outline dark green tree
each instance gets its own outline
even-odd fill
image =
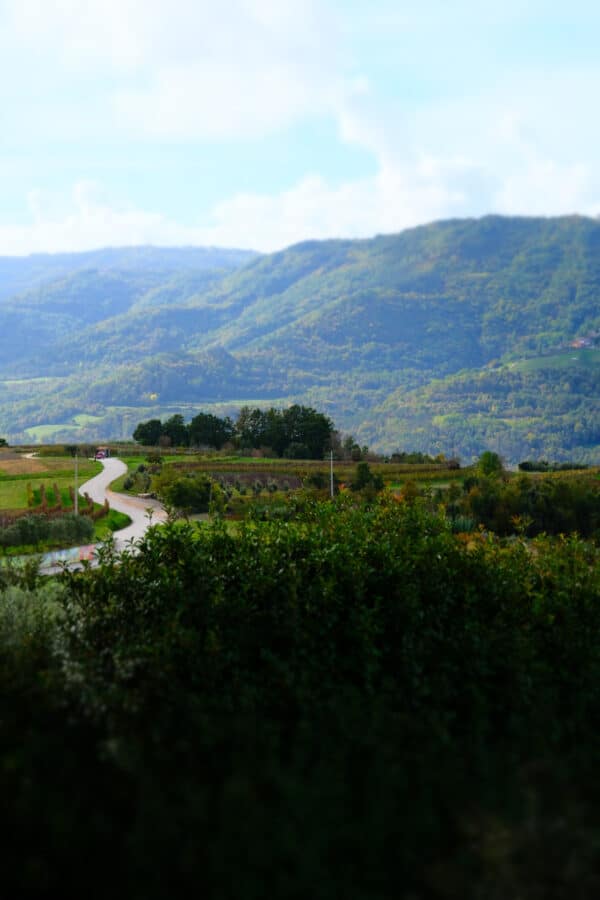
[[[188,429],[181,414],[174,414],[162,425],[162,435],[169,437],[171,442],[171,446],[189,446],[189,433]]]
[[[235,424],[235,429],[239,443],[241,447],[260,447],[264,442],[266,430],[266,414],[258,408],[242,407]]]
[[[193,445],[214,447],[218,450],[226,443],[232,439],[235,433],[234,425],[229,417],[222,419],[214,415],[206,413],[198,413],[191,421],[188,427],[190,444]]]
[[[236,432],[241,446],[259,447],[264,446],[271,448],[279,456],[288,455],[288,448],[294,445],[293,455],[297,455],[298,447],[307,448],[301,452],[307,458],[322,459],[326,448],[331,441],[334,431],[333,423],[328,417],[312,408],[295,404],[284,410],[278,410],[272,407],[265,411],[243,407],[236,422]]]
[[[282,416],[284,427],[286,447],[292,444],[303,444],[308,447],[310,459],[322,459],[327,445],[333,435],[334,429],[333,423],[328,417],[311,407],[294,405],[283,411]]]
[[[162,433],[162,422],[158,419],[152,419],[146,422],[139,423],[133,433],[133,439],[140,444],[147,446],[157,446]]]
[[[486,477],[496,477],[501,476],[504,472],[504,468],[502,460],[498,453],[491,451],[484,451],[479,458],[477,467],[480,474]]]
[[[383,489],[384,485],[383,479],[380,474],[372,472],[369,465],[366,461],[361,461],[357,463],[355,479],[350,483],[351,490],[356,491],[363,490],[368,487],[375,491],[379,491]]]
[[[211,495],[211,480],[208,476],[197,474],[191,477],[185,476],[166,481],[159,489],[160,496],[168,505],[181,512],[188,513],[203,513],[208,511]]]

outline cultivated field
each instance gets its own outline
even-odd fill
[[[26,509],[28,505],[28,492],[27,485],[30,484],[33,491],[39,490],[42,483],[49,487],[56,481],[60,481],[61,487],[66,488],[75,481],[73,460],[69,457],[46,457],[32,458],[9,450],[0,452],[0,510],[13,510]],[[81,484],[101,470],[101,464],[92,460],[80,459],[78,463],[78,483]]]

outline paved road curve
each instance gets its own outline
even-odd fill
[[[111,508],[128,515],[132,519],[132,524],[114,534],[116,547],[120,550],[124,549],[131,540],[136,540],[142,537],[149,526],[149,509],[152,509],[152,523],[164,522],[168,516],[161,504],[156,500],[132,497],[111,491],[108,486],[116,479],[127,472],[127,465],[118,458],[102,459],[103,471],[81,486],[79,490],[80,495],[87,492],[92,499],[102,505],[107,497]]]
[[[128,547],[131,541],[142,537],[150,524],[149,509],[152,509],[152,523],[164,522],[168,516],[160,503],[156,500],[131,497],[110,491],[109,484],[127,471],[127,465],[117,458],[102,460],[104,470],[93,478],[81,485],[78,492],[82,497],[85,492],[97,503],[103,504],[106,498],[113,509],[127,514],[132,520],[130,525],[114,533],[116,549],[120,551]],[[70,568],[78,568],[85,559],[94,565],[95,544],[50,552],[43,555],[40,562],[41,570],[46,574],[52,574],[61,571],[63,563],[67,563]]]

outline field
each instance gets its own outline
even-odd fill
[[[75,439],[81,427],[77,425],[63,424],[59,425],[55,424],[47,424],[30,427],[26,429],[25,433],[30,438],[37,442],[46,442],[53,439],[57,436],[63,437],[72,434]]]
[[[65,477],[74,472],[74,460],[63,457],[57,458],[48,457],[44,458],[35,458],[21,457],[13,459],[4,459],[0,454],[0,477],[4,476],[9,477],[28,475],[48,474],[54,477]],[[79,471],[89,477],[99,471],[98,464],[94,461],[80,458],[78,464]]]
[[[28,505],[28,496],[27,485],[30,484],[33,491],[39,490],[42,483],[50,487],[55,481],[59,481],[61,488],[68,489],[69,485],[74,485],[74,463],[70,457],[51,457],[31,458],[9,452],[0,452],[0,510],[11,510],[26,509]],[[93,460],[80,459],[78,463],[78,481],[79,485],[101,471],[101,464]]]
[[[8,450],[0,453],[0,512],[21,512],[29,508],[30,495],[35,506],[41,503],[41,486],[44,485],[49,508],[57,502],[54,487],[55,483],[59,491],[63,510],[67,512],[74,511],[69,489],[75,485],[74,460],[67,456],[45,456],[34,458]],[[73,537],[41,538],[35,544],[23,543],[4,547],[2,554],[10,556],[25,554],[33,554],[87,542]],[[111,509],[107,515],[103,515],[93,523],[93,533],[90,539],[95,542],[103,540],[112,532],[125,527],[131,522],[128,516]],[[78,486],[101,471],[101,464],[92,459],[78,459]]]
[[[242,457],[181,459],[176,456],[174,465],[183,469],[193,469],[215,474],[236,473],[256,473],[262,475],[272,473],[278,477],[294,476],[304,478],[318,472],[330,475],[330,463],[329,459],[319,460],[296,460]],[[421,464],[387,463],[373,461],[368,463],[372,472],[381,476],[386,484],[404,482],[408,480],[431,482],[464,477],[466,469],[450,469],[444,464]],[[348,460],[333,460],[333,472],[337,479],[345,483],[351,481],[356,471],[357,462]]]
[[[547,369],[565,369],[570,368],[574,365],[592,368],[600,365],[600,350],[589,348],[576,349],[570,348],[558,353],[523,360],[508,364],[511,371],[532,372]]]

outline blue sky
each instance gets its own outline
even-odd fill
[[[590,1],[477,3],[467,0],[405,2],[334,0],[233,0],[220,3],[191,0],[0,0],[0,255],[144,243],[221,245],[273,250],[306,238],[359,237],[393,231],[441,218],[486,214],[600,214],[600,118],[597,113],[600,90],[600,7]]]

